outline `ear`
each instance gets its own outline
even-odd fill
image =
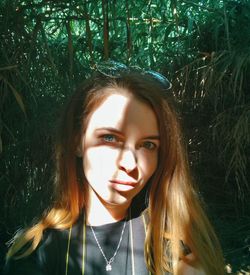
[[[77,134],[74,139],[74,142],[76,147],[75,151],[75,155],[80,158],[82,157],[82,144],[81,135],[79,134]]]
[[[82,156],[82,150],[81,145],[80,143],[77,147],[75,152],[76,156],[81,158]]]

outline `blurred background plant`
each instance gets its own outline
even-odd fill
[[[133,1],[126,0],[78,1],[30,0],[26,1],[16,0],[12,1],[2,0],[0,4],[0,148],[0,201],[2,205],[0,209],[0,240],[1,266],[7,248],[5,244],[19,227],[26,226],[33,219],[41,214],[53,198],[53,142],[56,131],[57,120],[64,101],[71,93],[75,86],[89,75],[92,66],[102,60],[112,59],[130,65],[135,65],[156,70],[166,75],[173,82],[173,93],[186,136],[186,142],[191,165],[203,199],[221,240],[229,272],[236,274],[250,274],[250,213],[249,190],[250,92],[250,3],[246,0],[195,0],[191,1],[161,0]]]

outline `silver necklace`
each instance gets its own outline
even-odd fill
[[[110,271],[112,270],[112,266],[111,265],[113,262],[118,251],[120,247],[123,236],[125,229],[127,221],[126,219],[124,222],[124,223],[123,227],[118,244],[116,249],[112,257],[108,260],[99,242],[92,226],[90,224],[90,227],[92,231],[94,237],[100,251],[106,262],[106,271]]]

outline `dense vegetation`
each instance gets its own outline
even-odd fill
[[[172,90],[184,127],[191,166],[202,197],[206,203],[208,212],[216,228],[222,243],[226,261],[235,274],[250,274],[250,208],[249,195],[250,87],[250,2],[246,0],[195,0],[189,1],[165,0],[130,1],[126,0],[74,0],[70,1],[64,0],[2,0],[0,6],[0,153],[1,157],[0,170],[0,240],[1,264],[6,248],[5,243],[20,226],[25,226],[45,209],[52,198],[53,168],[53,160],[52,151],[58,115],[64,101],[79,82],[85,78],[98,62],[109,59],[158,71],[166,75],[173,84]]]

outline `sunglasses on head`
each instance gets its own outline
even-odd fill
[[[140,74],[148,76],[159,82],[166,90],[171,89],[172,85],[168,79],[164,76],[158,72],[156,72],[152,70],[144,70],[137,66],[126,66],[125,64],[111,60],[107,61],[105,61],[94,65],[92,68],[93,69],[98,72],[105,76],[113,78],[118,78],[123,75],[121,74],[132,72],[140,73]]]

